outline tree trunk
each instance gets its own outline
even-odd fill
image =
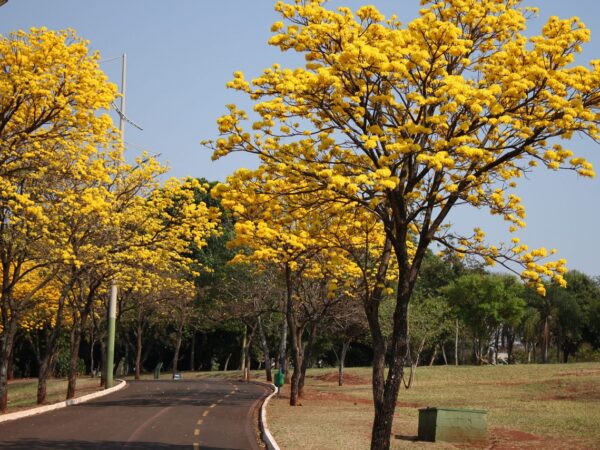
[[[224,364],[224,368],[223,371],[226,372],[227,372],[228,368],[228,364],[232,355],[232,353],[229,353],[228,358],[227,356],[226,360]]]
[[[456,319],[455,326],[455,342],[454,349],[455,365],[458,366],[459,362],[458,357],[459,351],[458,353],[459,339],[459,321],[460,320]]]
[[[37,394],[37,404],[42,405],[46,403],[47,399],[47,380],[50,374],[51,364],[50,355],[46,355],[41,362],[39,369],[38,377]]]
[[[80,298],[83,307],[79,309],[75,306],[72,311],[73,323],[70,338],[70,356],[67,395],[66,398],[70,399],[75,396],[80,346],[82,337],[85,331],[87,321],[91,311],[96,292],[102,282],[97,280],[89,285],[89,289],[84,299]],[[92,340],[91,347],[91,369],[93,373],[93,352],[94,340]],[[92,328],[92,337],[93,335],[93,326]]]
[[[447,356],[445,350],[445,345],[443,341],[440,345],[444,362],[445,365],[449,365],[448,364]]]
[[[0,413],[4,413],[7,409],[8,397],[8,365],[13,345],[16,332],[16,321],[10,319],[6,321],[2,321],[8,326],[2,330],[2,334],[0,336]]]
[[[195,349],[196,333],[194,332],[191,337],[190,359],[190,371],[194,372],[195,368]]]
[[[52,329],[46,335],[44,356],[41,358],[42,350],[38,348],[39,373],[38,378],[37,404],[45,404],[47,399],[46,396],[46,389],[47,379],[50,375],[53,367],[53,363],[58,351],[58,345],[59,337],[61,332],[64,306],[67,295],[74,282],[74,278],[72,278],[70,283],[67,284],[62,288],[55,317],[55,323]]]
[[[304,393],[304,388],[306,372],[311,359],[314,343],[316,339],[317,329],[317,322],[312,322],[310,326],[309,335],[306,345],[303,351],[303,356],[300,377],[298,383],[298,396],[302,397]]]
[[[385,388],[384,380],[385,372],[385,359],[386,349],[385,340],[381,332],[378,313],[379,302],[377,298],[365,304],[369,324],[373,341],[373,363],[372,386],[373,396],[375,407],[375,415],[372,430],[372,440],[371,447],[373,450],[389,448],[389,436],[385,437],[385,431],[389,417],[384,414],[388,411],[383,411],[384,396]],[[388,442],[387,447],[384,442]],[[389,426],[391,430],[391,422]]]
[[[562,338],[560,331],[559,332],[556,337],[556,359],[558,363],[561,359]]]
[[[96,343],[96,336],[95,336],[93,323],[92,322],[90,329],[90,334],[89,338],[90,342],[90,370],[91,378],[94,378],[95,374],[95,364],[94,351]]]
[[[249,326],[248,325],[246,329],[247,341],[246,346],[244,349],[243,353],[245,356],[244,367],[244,380],[249,382],[250,378],[251,358],[251,348],[255,330],[256,329]],[[248,334],[248,329],[250,331]]]
[[[498,364],[499,340],[500,341],[500,328],[496,329],[495,339],[494,346],[494,351],[493,360],[495,365]]]
[[[376,278],[376,282],[372,292],[368,289],[369,284],[368,280],[364,280],[365,294],[363,298],[363,303],[373,343],[372,382],[372,388],[375,411],[375,415],[372,428],[371,450],[381,450],[389,448],[391,428],[391,418],[393,418],[393,411],[389,412],[389,407],[384,410],[386,387],[384,382],[385,370],[386,341],[383,335],[379,318],[379,309],[383,296],[386,275],[391,254],[391,240],[386,239]],[[386,392],[389,396],[393,387],[391,383]],[[397,385],[399,389],[400,378],[396,378]],[[388,375],[392,374],[391,369]]]
[[[239,366],[241,371],[244,372],[245,371],[246,357],[245,352],[247,344],[247,326],[244,326],[242,342],[241,349],[241,353],[240,362]]]
[[[513,348],[514,348],[515,335],[514,331],[511,327],[508,331],[506,338],[507,358],[508,364],[514,364]]]
[[[101,351],[101,373],[100,386],[106,386],[107,368],[108,370],[107,363],[107,345],[105,339],[100,339]],[[112,370],[112,368],[109,369]]]
[[[283,373],[287,373],[287,321],[287,317],[285,307],[283,307],[283,313],[280,328],[280,335],[279,356],[277,364],[277,369],[282,371]]]
[[[434,346],[433,352],[429,362],[429,365],[430,367],[433,366],[434,362],[437,355],[437,346],[438,345]]]
[[[8,358],[7,375],[7,380],[9,381],[14,379],[14,349],[15,345],[14,341],[12,347],[10,350]]]
[[[302,331],[298,326],[294,309],[293,300],[293,291],[291,270],[287,264],[285,269],[286,289],[286,317],[291,339],[291,346],[294,368],[290,385],[290,406],[294,406],[298,405],[299,383],[303,358],[301,340]]]
[[[344,380],[344,374],[345,360],[348,348],[349,348],[350,342],[348,341],[344,341],[346,342],[343,342],[341,351],[340,356],[338,360],[338,384],[339,386],[343,386]]]
[[[141,375],[142,358],[143,342],[142,336],[143,332],[143,325],[139,320],[136,327],[136,345],[135,368],[135,380],[139,380]]]
[[[181,345],[183,332],[183,322],[181,322],[177,329],[176,340],[174,351],[174,354],[172,362],[172,372],[173,378],[177,372],[177,368],[179,356],[179,353]]]
[[[44,338],[45,344],[43,349],[38,339],[34,346],[39,368],[38,373],[37,396],[37,405],[47,404],[47,380],[50,376],[52,374],[53,364],[58,351],[56,343],[58,336],[58,328],[54,328],[52,331],[46,330]]]
[[[79,356],[79,352],[82,333],[81,324],[74,323],[70,335],[70,350],[69,369],[66,399],[70,399],[75,397]]]
[[[401,275],[399,283],[393,322],[394,324],[390,348],[393,356],[391,365],[384,383],[383,378],[384,374],[382,370],[376,374],[381,379],[377,380],[378,392],[374,392],[374,399],[375,415],[373,423],[371,446],[371,450],[389,450],[394,411],[404,370],[404,365],[408,349],[408,305],[411,289],[405,276]],[[377,381],[373,380],[374,386]]]
[[[548,319],[547,314],[544,320],[543,335],[542,363],[547,363],[548,361],[549,339],[549,326]]]
[[[264,358],[265,369],[266,377],[266,382],[272,382],[273,380],[272,376],[271,363],[271,359],[268,344],[262,323],[261,315],[259,314],[257,318],[257,327],[258,325],[259,336],[263,352]]]

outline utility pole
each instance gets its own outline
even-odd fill
[[[106,383],[104,388],[109,388],[113,386],[113,374],[116,326],[116,308],[118,289],[117,282],[114,278],[111,282],[109,302],[108,325],[107,352]],[[126,73],[126,54],[122,54],[122,61],[121,99],[119,117],[119,125],[122,149],[124,150],[125,143],[124,139],[125,123],[125,95]]]

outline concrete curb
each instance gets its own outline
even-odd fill
[[[111,393],[119,390],[125,387],[127,381],[121,380],[117,380],[121,382],[117,385],[105,390],[95,392],[87,395],[53,404],[39,407],[2,415],[0,415],[0,423],[14,420],[30,416],[35,415],[85,402]]]
[[[262,434],[262,436],[268,450],[280,450],[280,448],[276,442],[269,429],[268,429],[266,409],[270,400],[273,396],[277,394],[277,389],[274,384],[251,380],[251,382],[262,385],[268,387],[274,391],[262,402],[259,413],[259,423]]]

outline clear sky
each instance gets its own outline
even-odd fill
[[[129,154],[137,154],[142,149],[161,154],[161,159],[172,167],[170,175],[204,177],[210,180],[222,180],[240,166],[254,166],[252,158],[242,155],[233,155],[212,163],[209,151],[200,146],[199,141],[217,137],[216,119],[226,111],[225,104],[236,103],[243,108],[249,107],[243,98],[224,88],[234,71],[242,70],[250,79],[275,62],[289,66],[298,65],[298,60],[267,45],[271,24],[279,18],[273,10],[274,0],[10,0],[0,10],[0,35],[19,29],[44,26],[51,29],[72,28],[107,60],[127,53],[126,115],[144,128],[141,132],[130,126],[125,130]],[[518,236],[532,247],[545,246],[558,249],[560,256],[567,258],[570,267],[594,275],[600,273],[600,146],[588,140],[576,139],[570,148],[593,162],[599,177],[593,180],[582,179],[570,173],[557,173],[538,170],[518,191],[527,209],[527,230]],[[570,17],[579,16],[592,31],[592,42],[586,46],[578,63],[585,64],[591,59],[600,59],[600,0],[527,0],[526,4],[540,7],[540,17],[530,24],[531,33],[537,32],[548,16]],[[460,229],[468,230],[481,225],[493,243],[510,238],[498,218],[489,218],[480,212],[463,209],[454,214],[452,219]],[[331,0],[331,7],[348,6],[354,9],[363,4],[373,4],[386,14],[395,13],[405,23],[417,16],[419,0]],[[116,84],[120,82],[120,61],[102,62],[102,68]]]

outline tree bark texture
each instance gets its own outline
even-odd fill
[[[240,363],[239,365],[241,372],[245,371],[246,358],[245,351],[247,343],[247,328],[248,327],[244,326],[241,349]]]
[[[374,379],[377,375],[378,379],[373,381],[374,389],[374,399],[375,415],[373,424],[371,446],[371,450],[385,450],[389,449],[394,412],[404,370],[404,365],[408,348],[408,302],[410,298],[410,288],[401,275],[399,284],[394,315],[394,325],[391,338],[390,349],[393,358],[384,383],[384,354],[380,356],[381,360],[374,372]]]
[[[350,345],[350,341],[344,341],[342,345],[342,347],[338,362],[338,384],[339,386],[343,386],[344,380],[344,374],[345,362],[347,351]]]
[[[179,353],[181,345],[183,332],[183,321],[179,324],[176,335],[176,339],[173,358],[172,363],[172,374],[174,377],[177,372],[177,369],[179,357]]]
[[[135,368],[135,380],[140,380],[142,361],[143,339],[142,340],[143,334],[143,325],[139,319],[136,326],[136,345]]]
[[[190,346],[190,371],[194,372],[195,368],[195,350],[196,332],[192,333],[192,334]]]
[[[304,393],[304,388],[306,372],[311,359],[313,347],[316,340],[317,330],[317,322],[315,321],[310,324],[309,334],[308,339],[304,348],[303,353],[303,357],[302,362],[301,371],[298,383],[298,396],[302,397]]]
[[[81,327],[81,323],[74,323],[70,335],[70,348],[69,369],[66,399],[74,398],[76,392],[77,370],[78,370],[79,354],[82,332]]]
[[[287,372],[287,320],[286,309],[284,303],[282,318],[280,328],[280,339],[277,365],[277,369],[285,373]]]
[[[293,299],[292,275],[289,266],[286,266],[285,272],[286,284],[286,317],[291,339],[291,344],[292,356],[294,367],[290,385],[290,406],[296,406],[298,403],[299,385],[303,355],[301,340],[302,330],[298,327],[296,315],[294,310]]]
[[[458,354],[459,354],[458,350],[459,342],[459,321],[460,320],[456,319],[455,324],[455,336],[454,349],[455,365],[458,366],[459,364]]]
[[[263,326],[262,321],[260,313],[257,318],[257,323],[261,345],[263,351],[265,368],[266,380],[268,382],[272,382],[273,380],[271,366],[271,361],[270,352]]]
[[[4,413],[7,409],[8,397],[8,368],[9,360],[16,332],[16,322],[12,321],[7,321],[8,327],[3,329],[2,334],[0,337],[0,413]]]

